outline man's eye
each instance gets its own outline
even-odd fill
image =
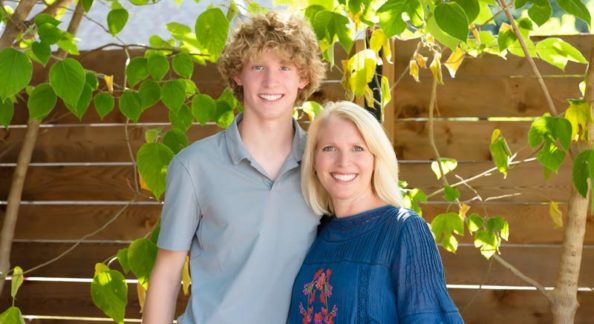
[[[258,71],[263,70],[263,66],[261,65],[255,65],[251,68],[254,70]]]
[[[282,66],[281,69],[281,71],[290,71],[290,67],[286,66]]]

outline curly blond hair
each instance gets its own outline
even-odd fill
[[[297,93],[296,105],[300,105],[304,101],[315,91],[319,88],[321,81],[325,76],[325,66],[321,59],[319,45],[310,24],[303,17],[293,14],[286,14],[272,11],[265,14],[259,14],[252,16],[246,22],[240,22],[238,27],[234,30],[219,59],[218,68],[223,79],[233,91],[238,100],[243,101],[243,87],[235,82],[234,77],[239,75],[244,65],[248,62],[250,58],[266,50],[272,49],[277,50],[279,55],[284,59],[295,64],[298,69],[300,77],[309,83]]]

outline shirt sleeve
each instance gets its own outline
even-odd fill
[[[408,324],[413,323],[448,323],[455,324],[463,322],[457,308],[449,296],[446,285],[443,268],[437,247],[428,226],[422,218],[413,214],[404,220],[397,246],[397,251],[392,270],[392,275],[394,287],[397,298],[397,308],[399,316],[399,322]]]
[[[159,248],[177,251],[189,251],[192,241],[197,229],[201,215],[201,211],[198,203],[196,187],[193,176],[178,156],[175,156],[168,167],[166,184],[165,199],[161,217],[161,225],[160,232],[157,244]]]

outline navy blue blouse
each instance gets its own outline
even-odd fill
[[[425,221],[412,211],[391,206],[385,206],[344,218],[334,218],[322,228],[306,257],[294,283],[288,323],[297,323],[463,323],[461,316],[447,292],[442,264],[435,242]]]

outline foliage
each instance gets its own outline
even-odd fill
[[[76,58],[78,51],[73,35],[60,27],[61,19],[45,14],[37,15],[26,36],[20,37],[17,46],[0,50],[0,124],[6,126],[11,123],[16,103],[26,101],[30,118],[42,119],[51,114],[59,100],[80,120],[92,105],[102,119],[116,109],[131,121],[138,122],[147,110],[160,104],[168,109],[171,128],[147,130],[146,142],[135,155],[142,187],[148,189],[157,201],[164,192],[167,167],[173,156],[188,144],[187,132],[194,121],[202,125],[213,123],[225,129],[242,106],[227,89],[216,98],[200,92],[192,78],[195,64],[215,63],[224,46],[231,23],[239,10],[233,1],[225,8],[211,7],[198,15],[192,27],[173,22],[166,25],[171,36],[168,40],[155,35],[149,39],[150,46],[143,54],[130,58],[125,70],[125,82],[114,86],[113,76],[85,69]],[[312,24],[324,57],[331,67],[335,65],[335,47],[350,53],[356,43],[363,44],[341,63],[346,99],[363,98],[370,106],[377,101],[383,109],[391,99],[389,79],[376,75],[376,66],[391,63],[391,41],[395,38],[417,39],[420,44],[408,63],[410,76],[419,82],[419,72],[427,68],[439,84],[446,82],[442,70],[444,65],[453,79],[466,58],[492,54],[504,57],[511,55],[524,56],[519,40],[525,39],[530,55],[563,70],[569,62],[588,63],[580,51],[556,36],[533,41],[529,37],[535,28],[550,20],[552,13],[551,1],[522,0],[514,2],[516,9],[527,13],[512,21],[498,23],[494,18],[501,10],[495,0],[332,0],[320,1],[310,0],[304,8],[300,1],[284,1],[302,12]],[[457,160],[437,157],[431,167],[437,178],[444,181],[443,192],[445,200],[458,205],[458,212],[445,212],[434,218],[430,225],[436,239],[447,250],[455,252],[458,244],[457,236],[464,235],[466,228],[483,255],[488,258],[499,252],[500,243],[509,237],[509,226],[503,217],[466,213],[470,207],[460,202],[460,193],[456,186],[447,183],[447,175],[456,170]],[[558,170],[568,154],[571,141],[588,139],[587,128],[592,123],[591,106],[582,101],[572,101],[564,116],[544,115],[533,121],[528,138],[529,143],[537,152],[537,159],[543,165],[546,178]],[[92,299],[101,310],[117,322],[123,322],[128,290],[124,275],[102,263],[97,263],[91,290]],[[131,272],[139,281],[139,294],[146,288],[156,252],[155,233],[150,239],[140,238],[116,253],[124,273]],[[594,178],[594,153],[589,149],[576,157],[573,167],[573,184],[584,197]],[[507,176],[513,158],[503,134],[495,129],[489,146],[496,169]],[[115,36],[126,27],[129,13],[118,1],[113,1],[105,23],[107,31]],[[557,0],[561,10],[591,26],[591,14],[580,0]],[[405,205],[421,213],[427,196],[420,188],[403,189]],[[31,84],[34,65],[43,66],[50,65],[47,82]],[[12,307],[1,314],[2,322],[22,322],[19,308]],[[295,112],[313,118],[322,107],[317,103],[308,102]],[[67,52],[74,57],[57,60],[51,54],[56,47]],[[379,100],[373,96],[373,80],[381,88]],[[85,11],[89,11],[94,1],[81,0]],[[265,9],[251,2],[248,10],[261,11]],[[133,5],[147,5],[149,0],[131,0]],[[515,34],[511,25],[517,26],[520,34]],[[190,281],[184,274],[184,284]]]

